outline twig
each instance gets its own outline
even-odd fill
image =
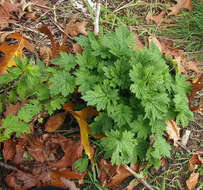
[[[18,171],[19,170],[15,167],[1,161],[0,162],[0,166],[1,166],[10,170]]]
[[[95,13],[94,28],[94,34],[98,36],[99,32],[99,20],[100,10],[101,6],[100,1],[98,1],[96,7],[97,5]]]
[[[188,148],[178,141],[176,143],[182,148],[188,152],[189,154],[193,154]]]
[[[140,178],[137,173],[132,170],[129,166],[125,165],[122,165],[132,174],[133,174],[134,177],[141,182],[144,186],[150,190],[154,190],[145,180]]]

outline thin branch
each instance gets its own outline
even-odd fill
[[[100,1],[98,1],[96,7],[95,15],[94,26],[94,34],[98,36],[99,34],[99,20],[100,10],[101,6]]]
[[[19,170],[15,167],[1,161],[0,162],[0,166],[1,166],[7,169],[17,171]]]
[[[145,180],[139,177],[137,173],[132,170],[129,166],[125,165],[122,165],[132,174],[133,174],[134,177],[139,181],[147,188],[150,190],[154,190]]]

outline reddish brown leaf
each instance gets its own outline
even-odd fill
[[[79,34],[88,35],[88,33],[86,31],[86,26],[88,23],[87,21],[77,22],[76,24],[76,18],[72,18],[74,19],[71,19],[69,23],[66,25],[65,30],[66,34],[70,35],[71,37],[75,37],[79,35]]]
[[[47,147],[45,147],[45,143],[43,138],[44,137],[40,136],[27,135],[24,140],[26,144],[26,148],[28,153],[37,161],[42,163],[43,162],[47,160],[48,160],[49,155],[48,154],[49,151],[47,151]]]
[[[52,34],[48,28],[44,23],[39,29],[38,27],[38,31],[39,31],[44,34],[48,36],[51,41],[52,47],[52,54],[54,58],[57,54],[57,46]]]
[[[54,115],[49,118],[45,125],[45,130],[49,132],[53,132],[57,130],[64,122],[67,114],[66,112],[61,112],[63,113],[58,113]]]
[[[17,21],[13,19],[13,15],[11,13],[19,10],[18,5],[20,4],[18,3],[11,3],[13,2],[6,0],[8,1],[1,1],[0,4],[0,28],[1,30],[7,27],[8,27],[9,22],[10,23],[14,23]]]
[[[182,1],[176,0],[177,4],[174,6],[167,9],[171,11],[168,15],[175,15],[175,16],[179,13],[182,8],[188,9],[190,12],[193,8],[192,4],[192,0],[180,0]]]
[[[40,47],[39,51],[40,57],[41,55],[42,60],[46,65],[47,67],[49,65],[50,61],[50,60],[52,57],[52,51],[49,47],[43,46],[41,47]]]
[[[68,169],[61,171],[53,171],[55,170],[50,171],[51,179],[52,177],[51,184],[51,185],[60,184],[62,184],[64,187],[64,183],[61,183],[63,182],[59,179],[62,177],[63,177],[70,180],[76,179],[79,180],[79,184],[83,184],[84,183],[83,181],[84,177],[86,174],[86,172],[80,173],[73,172]]]
[[[121,166],[117,168],[116,175],[112,177],[111,181],[110,182],[107,186],[109,188],[114,187],[112,186],[117,186],[124,180],[128,177],[132,175],[129,171],[122,166]]]
[[[5,42],[0,45],[0,51],[1,51],[6,55],[1,57],[0,58],[0,74],[6,72],[6,68],[9,67],[16,66],[16,64],[14,60],[13,60],[15,56],[19,57],[21,60],[22,56],[22,52],[23,48],[25,48],[30,51],[33,51],[34,49],[32,45],[18,33],[16,32],[13,34],[9,34],[7,38],[12,38],[17,40],[18,42],[17,44],[13,45],[9,45]]]
[[[77,53],[82,54],[83,49],[82,48],[79,44],[75,43],[72,43],[73,47],[73,50],[74,54],[79,54]]]
[[[17,115],[18,109],[22,107],[24,105],[22,103],[18,102],[14,105],[15,104],[7,104],[6,107],[6,111],[2,114],[4,114],[4,117],[6,117],[10,114],[11,115]]]
[[[22,163],[23,161],[23,156],[25,149],[25,143],[23,139],[19,138],[16,146],[16,153],[12,161],[12,162],[14,165],[18,165]]]
[[[190,190],[194,190],[198,182],[199,177],[199,173],[192,173],[189,178],[188,180],[187,178],[186,185],[187,189]]]
[[[202,107],[203,109],[203,104],[201,104],[198,106],[193,106],[192,103],[192,99],[195,95],[196,93],[202,89],[203,89],[203,74],[201,74],[199,78],[193,83],[192,84],[190,87],[191,87],[191,93],[188,97],[189,105],[190,110],[193,111],[197,111],[201,109]]]
[[[83,148],[81,142],[79,141],[73,141],[64,137],[60,135],[54,135],[49,139],[50,141],[51,142],[60,145],[60,146],[64,153],[64,156],[60,159],[56,161],[53,162],[49,161],[49,167],[51,168],[55,168],[59,169],[63,168],[72,167],[72,164],[77,160],[82,157],[82,152]]]
[[[109,163],[104,159],[101,159],[99,165],[99,170],[98,177],[102,185],[102,186],[106,186],[110,179],[115,175],[117,170],[117,166],[115,165],[113,165]]]
[[[163,53],[167,55],[172,57],[178,64],[178,70],[180,73],[184,73],[187,77],[187,72],[191,70],[197,73],[197,74],[201,73],[201,72],[198,67],[198,62],[192,61],[187,61],[186,57],[183,50],[181,49],[176,49],[171,47],[173,43],[172,42],[171,40],[165,39],[160,39],[159,41],[161,45],[162,50],[162,54]]]
[[[10,188],[15,189],[21,189],[22,188],[18,183],[17,185],[17,181],[15,175],[17,173],[13,172],[8,175],[7,176],[5,179],[5,181]]]
[[[165,12],[163,11],[160,13],[156,15],[151,15],[150,11],[149,11],[145,19],[148,25],[149,23],[150,25],[150,20],[154,21],[155,23],[159,25],[164,22],[165,23],[170,23],[173,21],[171,19],[165,18]]]
[[[16,146],[16,142],[14,140],[10,139],[5,141],[4,142],[3,151],[3,155],[4,161],[6,161],[10,160],[14,157],[16,149],[15,150]]]
[[[142,43],[140,40],[138,35],[136,34],[138,33],[135,33],[134,38],[134,40],[136,44],[136,46],[132,48],[135,50],[135,51],[139,49],[145,48],[144,47]]]
[[[193,154],[189,161],[188,167],[189,171],[193,171],[199,167],[201,167],[203,163],[203,159],[199,156],[201,155],[195,154]]]

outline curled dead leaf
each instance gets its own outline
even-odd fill
[[[199,156],[201,155],[195,154],[193,154],[189,161],[188,167],[189,171],[193,171],[199,167],[201,167],[203,163],[203,159]]]
[[[199,173],[192,173],[189,178],[189,179],[186,180],[186,186],[188,190],[194,190],[196,186],[198,183],[199,177]]]
[[[40,57],[41,55],[42,61],[47,65],[45,66],[49,66],[50,60],[52,57],[52,51],[49,47],[43,46],[41,47],[40,47],[39,51]]]
[[[136,44],[137,45],[132,48],[135,50],[136,52],[136,50],[144,48],[143,44],[142,43],[139,38],[138,34],[136,32],[134,35],[134,40]]]
[[[30,43],[25,39],[19,33],[15,32],[15,33],[8,35],[7,38],[12,38],[17,40],[18,41],[17,44],[13,45],[9,45],[5,42],[0,45],[0,52],[1,50],[4,54],[4,56],[0,57],[0,74],[2,73],[6,73],[7,66],[8,67],[16,66],[16,64],[14,60],[13,60],[15,56],[16,56],[21,59],[22,58],[23,48],[25,48],[30,51],[32,52],[34,49],[33,45]]]
[[[175,16],[179,13],[182,8],[189,9],[187,10],[192,11],[193,7],[192,4],[192,0],[180,0],[182,1],[176,0],[177,4],[174,6],[167,9],[171,11],[168,15],[175,15]]]
[[[57,130],[64,122],[67,114],[66,112],[60,112],[62,113],[58,113],[50,117],[47,121],[45,125],[45,130],[48,132],[53,132]]]
[[[5,141],[4,140],[3,153],[3,157],[5,162],[9,161],[7,160],[12,160],[12,159],[14,156],[16,152],[15,146],[16,148],[16,144],[15,140],[10,139]]]
[[[174,144],[174,146],[176,146],[177,148],[178,144],[177,146],[177,141],[181,140],[180,139],[180,133],[179,135],[180,131],[180,128],[176,125],[175,121],[171,120],[167,120],[166,123],[166,132],[168,135],[170,140],[171,139],[172,139]]]
[[[86,30],[86,26],[88,23],[87,21],[77,22],[76,23],[76,18],[72,18],[74,19],[71,19],[69,23],[66,25],[65,29],[65,33],[71,36],[71,37],[75,37],[79,35],[80,34],[86,35],[87,36],[88,34]]]

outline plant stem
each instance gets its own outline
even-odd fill
[[[125,165],[122,165],[132,174],[133,174],[134,177],[141,182],[144,186],[150,190],[154,190],[145,180],[139,177],[137,173],[132,170],[129,166]]]

